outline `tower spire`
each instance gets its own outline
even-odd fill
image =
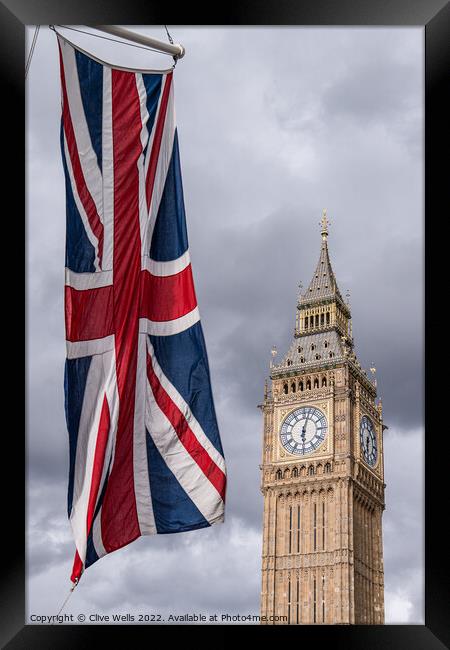
[[[328,235],[328,228],[329,222],[327,218],[327,211],[325,207],[322,212],[321,226],[321,230],[322,240],[326,242]]]
[[[301,296],[299,303],[312,302],[316,302],[337,296],[343,304],[344,303],[337,284],[330,262],[327,242],[329,222],[327,215],[327,210],[323,209],[320,223],[322,240],[320,254],[316,269],[307,290]]]

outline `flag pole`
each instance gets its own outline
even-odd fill
[[[165,53],[169,54],[178,59],[183,57],[185,53],[185,48],[180,44],[175,43],[175,44],[166,43],[153,38],[136,33],[121,27],[105,25],[93,25],[92,27],[100,31],[125,39],[132,41],[139,44],[151,47]]]

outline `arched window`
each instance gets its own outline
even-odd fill
[[[330,313],[331,312],[327,311],[326,316],[326,324],[329,325],[330,323]]]
[[[325,340],[324,343],[324,347],[327,348],[328,348],[328,344],[329,345],[327,340]]]
[[[276,472],[276,479],[279,480],[282,478],[282,473],[280,469]]]
[[[302,393],[304,389],[304,386],[303,381],[300,381],[299,385],[299,389]]]
[[[319,388],[319,382],[318,378],[315,378],[314,381],[314,388]]]
[[[327,385],[327,381],[326,377],[323,377],[322,380],[322,387],[326,387]]]
[[[334,356],[334,352],[330,352],[329,355],[330,358],[333,358]]]
[[[320,323],[322,327],[324,324],[324,313],[321,313],[320,319]]]
[[[296,386],[295,382],[292,382],[291,387],[291,391],[295,393],[296,391]]]
[[[316,354],[315,357],[316,360],[320,360],[321,356],[320,354]]]
[[[308,324],[309,318],[306,316],[304,321],[305,325],[305,329],[308,329]]]
[[[310,476],[314,475],[314,468],[311,464],[308,469],[308,475]]]
[[[307,380],[306,385],[306,389],[309,390],[311,389],[311,381],[309,380]]]
[[[315,324],[317,328],[319,325],[319,316],[320,315],[316,314],[315,319]]]
[[[293,469],[292,476],[293,477],[298,477],[298,469],[296,467]]]
[[[315,344],[311,344],[311,349],[312,351],[315,350]]]
[[[330,463],[326,463],[325,467],[324,469],[325,473],[330,473],[331,471],[331,465]]]
[[[300,358],[300,362],[303,363],[305,362],[305,358],[303,356]]]
[[[286,382],[283,386],[283,388],[284,394],[288,394],[288,385]]]

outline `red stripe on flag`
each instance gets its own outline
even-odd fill
[[[147,271],[143,271],[141,289],[141,304],[140,317],[149,319],[153,321],[168,321],[179,318],[193,310],[197,304],[192,274],[191,265],[188,265],[184,270],[176,274],[169,276],[156,276]]]
[[[87,535],[91,530],[94,513],[97,501],[98,493],[104,465],[105,455],[110,427],[110,414],[109,407],[106,395],[105,394],[102,409],[100,419],[93,464],[87,514]]]
[[[78,290],[65,285],[65,312],[66,340],[73,342],[101,338],[114,334],[113,303],[113,285],[96,289]]]
[[[80,160],[74,131],[69,107],[65,79],[64,66],[62,58],[61,48],[58,43],[60,56],[60,68],[62,92],[63,93],[62,112],[63,125],[76,186],[80,200],[83,206],[93,233],[98,241],[98,253],[100,268],[102,263],[104,233],[104,229],[96,208],[95,203],[87,187]]]
[[[176,432],[179,439],[192,458],[197,464],[207,478],[217,490],[224,502],[225,500],[226,480],[226,476],[223,471],[219,468],[196,438],[195,434],[190,428],[187,421],[181,411],[168,394],[160,382],[153,368],[152,360],[150,354],[147,354],[147,375],[156,401],[159,407],[168,419]]]
[[[83,563],[78,553],[78,551],[76,551],[72,570],[71,578],[70,578],[73,583],[77,582],[80,578],[82,574],[83,570]]]
[[[110,426],[110,417],[109,406],[105,394],[103,403],[95,449],[87,513],[86,524],[87,537],[90,534],[99,490],[101,477],[103,472],[104,462],[107,443]],[[71,578],[71,582],[76,582],[81,576],[83,569],[83,564],[77,550],[76,550]]]
[[[157,119],[150,158],[149,165],[147,172],[146,183],[146,190],[147,210],[149,210],[150,206],[154,183],[162,138],[164,127],[168,101],[173,75],[172,71],[171,73],[167,74],[164,87]]]
[[[141,249],[139,215],[139,188],[138,159],[142,152],[140,103],[134,74],[112,69],[112,107],[114,178],[114,307],[117,385],[120,403],[115,448],[114,461],[103,500],[101,519],[103,544],[106,551],[111,552],[131,542],[141,535],[138,520],[134,484],[133,443],[138,337],[140,275],[141,271]]]

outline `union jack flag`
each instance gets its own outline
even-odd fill
[[[77,548],[71,578],[76,583],[85,569],[104,555],[125,546],[142,535],[179,532],[203,528],[224,520],[226,468],[213,402],[208,362],[191,271],[174,106],[173,71],[143,73],[104,65],[58,35],[62,100],[61,147],[66,187],[66,243],[65,318],[67,353],[65,369],[65,405],[70,451],[68,514]]]

